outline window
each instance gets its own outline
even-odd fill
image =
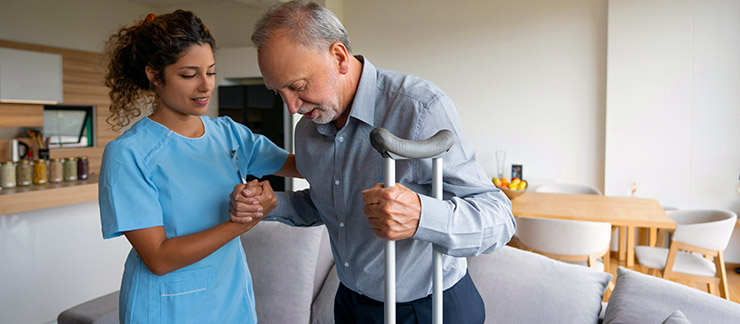
[[[93,126],[94,110],[94,106],[44,105],[44,120],[43,135],[49,137],[49,148],[84,147],[94,145],[94,130]]]

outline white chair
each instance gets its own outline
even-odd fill
[[[515,237],[516,243],[520,248],[544,255],[554,259],[571,263],[578,263],[602,271],[609,272],[609,253],[611,234],[611,224],[607,223],[557,219],[537,218],[518,216],[517,221],[517,227]],[[597,262],[598,258],[602,258],[604,262]]]
[[[724,250],[727,246],[736,223],[737,215],[731,211],[725,210],[677,210],[666,212],[676,223],[676,228],[673,233],[669,248],[642,246],[636,246],[635,251],[638,262],[644,266],[650,268],[650,274],[656,275],[662,272],[662,277],[668,279],[674,278],[706,283],[710,294],[717,295],[717,285],[720,296],[729,300],[729,292],[723,254]]]
[[[589,185],[573,184],[548,184],[540,186],[536,189],[536,192],[553,193],[585,194],[602,195],[601,191],[594,187]]]

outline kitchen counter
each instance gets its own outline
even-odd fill
[[[52,183],[43,185],[35,185],[23,187],[7,188],[0,189],[0,215],[20,213],[28,211],[93,201],[98,200],[98,175],[92,174],[88,179],[71,182]]]

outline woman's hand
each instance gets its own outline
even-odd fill
[[[277,204],[277,199],[268,181],[257,182],[257,179],[245,184],[236,185],[230,195],[229,212],[231,221],[237,223],[248,223],[256,219],[262,218],[276,208]]]

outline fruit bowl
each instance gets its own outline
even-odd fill
[[[525,193],[527,189],[527,188],[520,190],[513,190],[499,186],[494,184],[497,188],[504,192],[505,195],[511,200]]]

